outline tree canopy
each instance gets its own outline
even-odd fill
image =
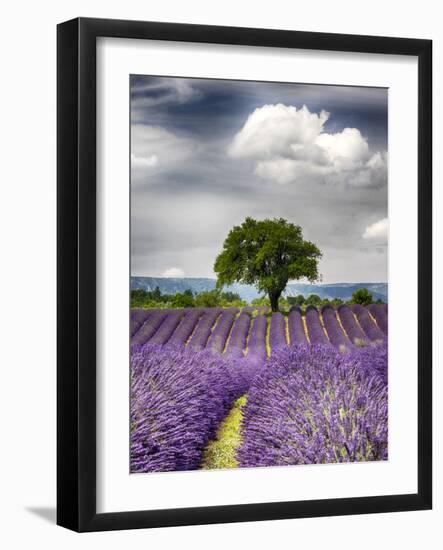
[[[369,290],[365,288],[361,288],[357,290],[352,294],[352,303],[364,305],[368,305],[372,303],[373,303],[373,297]]]
[[[264,292],[268,294],[273,312],[278,310],[278,301],[289,280],[294,280],[305,278],[312,283],[319,278],[318,262],[322,254],[315,244],[304,240],[301,227],[282,218],[278,219],[267,219],[258,221],[248,217],[241,225],[233,227],[224,241],[222,252],[217,256],[214,266],[214,270],[217,275],[217,288],[237,282],[255,285],[259,292]]]
[[[306,300],[304,296],[301,294],[294,296],[287,296],[286,298],[290,306],[298,306],[300,307],[304,305]]]
[[[218,289],[209,290],[194,294],[191,289],[187,289],[182,292],[178,292],[174,294],[162,294],[158,286],[152,291],[141,289],[135,289],[131,290],[131,308],[176,308],[207,307],[242,307],[246,306],[246,302],[242,299],[238,293],[230,291],[222,292]]]
[[[319,306],[322,304],[322,299],[316,294],[311,294],[306,298],[305,303],[306,305]]]

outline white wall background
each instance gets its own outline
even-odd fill
[[[437,398],[442,392],[441,359],[441,316],[434,316],[435,422],[434,511],[421,512],[330,518],[78,535],[55,526],[55,242],[55,68],[56,54],[55,27],[58,22],[78,16],[100,17],[294,29],[301,30],[430,38],[434,40],[434,205],[435,219],[443,206],[442,180],[443,164],[437,153],[443,150],[442,114],[443,100],[443,34],[438,3],[431,0],[395,2],[376,0],[361,5],[349,0],[318,0],[301,4],[293,1],[275,0],[271,3],[231,0],[216,3],[199,0],[148,2],[102,0],[52,1],[6,3],[2,10],[1,51],[2,84],[0,88],[1,174],[0,225],[2,268],[0,272],[0,366],[2,379],[0,389],[1,448],[0,457],[0,544],[9,549],[31,546],[49,548],[96,548],[99,543],[110,549],[119,547],[184,548],[274,547],[335,548],[354,547],[360,550],[378,548],[439,548],[441,543],[443,489],[438,464],[442,464],[441,427],[443,408]],[[438,249],[443,223],[436,218],[434,248],[435,260],[434,281],[442,280],[442,253]],[[437,314],[443,307],[441,290],[434,284],[434,307]]]

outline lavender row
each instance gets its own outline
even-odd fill
[[[337,353],[333,347],[315,346],[291,346],[274,354],[267,365],[254,379],[248,393],[248,400],[244,410],[242,433],[243,442],[237,454],[240,467],[272,466],[323,463],[386,460],[388,451],[387,398],[387,388],[379,376],[361,365],[361,361],[348,354]]]
[[[322,308],[321,312],[323,323],[331,343],[334,347],[343,352],[348,351],[353,346],[343,331],[337,319],[335,311],[333,307],[327,305]]]
[[[286,328],[285,317],[280,313],[274,313],[271,318],[270,324],[269,339],[269,344],[271,352],[271,355],[276,351],[283,348],[287,346],[286,335]]]
[[[194,352],[184,348],[180,350],[174,347],[149,345],[134,348],[131,357],[131,384],[130,419],[131,425],[130,448],[130,469],[131,473],[188,470],[198,469],[203,451],[210,438],[214,437],[217,426],[228,411],[234,399],[240,396],[247,388],[242,380],[242,370],[237,368],[236,362],[208,352]]]
[[[317,309],[313,306],[308,306],[306,310],[306,317],[305,315],[307,329],[309,338],[311,344],[316,344],[329,345],[330,343],[325,333],[321,323]]]
[[[342,325],[346,333],[350,340],[353,344],[358,346],[365,345],[369,342],[365,334],[362,330],[357,321],[352,311],[349,307],[345,305],[341,305],[338,309],[338,314]]]
[[[259,315],[253,321],[248,342],[247,344],[248,348],[247,358],[256,362],[265,360],[267,355],[266,342],[266,336],[268,324],[268,320],[265,316]]]
[[[288,328],[290,344],[306,344],[308,343],[305,332],[300,308],[296,306],[292,306],[289,313],[288,318]]]
[[[179,324],[184,314],[184,310],[173,310],[168,312],[168,313],[159,327],[155,334],[150,338],[149,342],[153,344],[160,345],[167,343],[173,333]]]
[[[376,321],[377,324],[383,333],[386,335],[388,334],[388,325],[387,308],[387,304],[372,304],[368,306],[369,311]]]
[[[371,342],[381,342],[386,337],[382,332],[377,326],[369,314],[366,308],[358,304],[351,305],[353,312],[356,316],[361,327]]]
[[[222,310],[219,308],[209,308],[203,315],[200,319],[190,340],[188,344],[189,347],[194,350],[197,351],[204,349],[211,334],[213,326],[220,314]]]
[[[150,314],[150,310],[136,308],[131,310],[130,321],[130,330],[131,338],[144,323],[147,319]]]
[[[132,337],[132,345],[141,345],[150,342],[161,345],[167,343],[176,346],[188,346],[195,350],[201,350],[207,347],[215,352],[221,353],[225,350],[240,358],[244,353],[249,332],[256,319],[262,318],[251,331],[250,342],[251,349],[257,348],[259,356],[266,356],[266,334],[267,318],[259,315],[252,319],[248,311],[242,311],[237,319],[239,308],[197,308],[180,310],[148,310],[134,309],[131,313],[131,332],[136,331]],[[386,305],[374,304],[368,308],[359,305],[339,306],[337,312],[330,306],[323,306],[321,316],[314,306],[308,306],[304,323],[300,309],[296,307],[291,308],[286,325],[285,317],[279,312],[270,316],[269,343],[271,351],[283,348],[287,345],[287,338],[291,345],[309,343],[327,345],[331,344],[341,350],[349,350],[352,344],[359,346],[382,341],[387,337],[374,320],[377,316],[380,326],[385,319],[387,331]]]
[[[142,345],[148,342],[151,338],[156,332],[170,311],[171,310],[153,310],[145,322],[134,335],[131,341],[132,345]]]
[[[250,315],[246,313],[241,313],[236,320],[234,325],[227,345],[226,352],[230,356],[239,358],[244,356],[244,351],[245,349],[251,321]]]
[[[235,319],[239,309],[230,308],[223,311],[223,312],[219,318],[215,327],[211,335],[207,344],[207,348],[214,352],[222,353],[224,349],[227,339],[229,336],[232,325]]]
[[[193,332],[203,312],[201,309],[195,309],[191,308],[186,310],[181,322],[172,335],[168,342],[169,344],[179,346],[181,345],[184,346]]]

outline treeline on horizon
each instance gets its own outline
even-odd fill
[[[236,307],[240,308],[248,306],[262,307],[266,306],[270,307],[270,299],[266,296],[261,296],[249,302],[242,300],[238,293],[227,291],[221,291],[217,289],[195,293],[190,289],[174,294],[163,294],[157,285],[156,290],[149,291],[142,289],[131,290],[131,308],[168,308],[217,307]],[[306,298],[302,295],[281,297],[279,303],[280,312],[288,312],[292,306],[299,306],[303,312],[310,305],[317,307],[327,305],[338,306],[344,304],[355,304],[368,305],[374,303],[385,303],[382,299],[374,300],[369,290],[365,288],[361,288],[353,293],[351,300],[345,301],[338,298],[330,299],[322,298],[316,294],[311,294]]]

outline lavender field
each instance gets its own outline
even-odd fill
[[[388,261],[389,227],[388,202],[388,91],[382,88],[305,83],[152,76],[139,74],[130,76],[131,100],[131,187],[130,330],[131,370],[130,471],[134,473],[294,466],[310,464],[382,461],[388,458]]]
[[[373,304],[366,307],[359,305],[342,305],[337,308],[327,305],[319,310],[313,306],[308,306],[304,316],[299,308],[293,306],[287,316],[280,313],[269,314],[267,308],[209,308],[167,309],[132,309],[131,314],[131,344],[140,346],[148,343],[160,345],[165,344],[197,350],[205,349],[233,357],[247,357],[263,360],[275,352],[288,346],[303,344],[320,344],[333,347],[342,352],[367,345],[381,343],[387,336],[387,304]]]
[[[376,460],[387,459],[387,304],[374,304],[367,307],[353,305],[325,306],[321,310],[309,305],[305,312],[294,306],[287,315],[268,312],[267,308],[241,308],[135,309],[131,310],[131,473],[144,472],[286,465]]]

